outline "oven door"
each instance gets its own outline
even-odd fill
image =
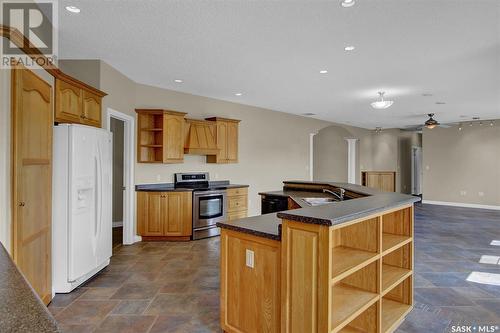
[[[195,192],[194,195],[193,216],[194,228],[200,228],[215,225],[217,222],[225,220],[226,210],[226,191],[203,191],[201,192]]]

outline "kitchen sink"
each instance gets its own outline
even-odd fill
[[[306,203],[311,206],[317,206],[326,204],[334,202],[339,201],[338,199],[330,197],[316,197],[314,198],[302,198],[302,200]]]

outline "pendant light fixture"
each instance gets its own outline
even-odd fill
[[[388,100],[384,100],[384,96],[385,92],[378,92],[380,98],[378,101],[374,102],[371,103],[371,106],[376,109],[385,109],[389,107],[393,104],[393,101]]]
[[[429,129],[432,129],[439,125],[439,122],[433,119],[434,114],[433,113],[429,113],[431,114],[428,114],[429,118],[425,123],[425,127]]]

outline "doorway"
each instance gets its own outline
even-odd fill
[[[111,117],[110,122],[110,130],[113,134],[113,150],[112,163],[113,167],[112,188],[112,223],[113,227],[112,238],[112,242],[113,248],[122,244],[123,244],[123,219],[124,197],[124,139],[125,121]]]
[[[107,110],[107,129],[113,133],[113,197],[112,201],[113,207],[113,248],[121,244],[132,244],[142,239],[136,235],[134,225],[134,216],[135,196],[133,175],[134,159],[135,119],[130,116],[109,108]]]
[[[411,185],[412,189],[411,194],[420,196],[422,193],[422,147],[413,146],[411,154]]]

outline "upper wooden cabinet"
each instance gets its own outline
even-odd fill
[[[240,120],[229,119],[225,118],[214,117],[205,119],[207,120],[216,122],[216,136],[217,147],[219,150],[216,154],[207,156],[207,163],[238,163],[238,140],[239,124]]]
[[[78,81],[55,79],[55,122],[64,123],[75,123],[98,127],[101,127],[101,111],[102,97],[106,94],[98,90],[85,85]]]
[[[137,161],[140,163],[182,163],[184,155],[184,130],[185,122],[184,117],[187,113],[158,109],[136,109],[138,116],[138,142]]]

